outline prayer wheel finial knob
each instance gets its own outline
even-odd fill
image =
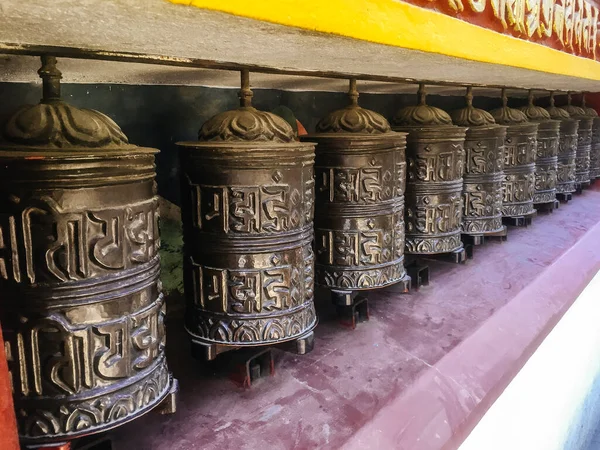
[[[534,106],[534,97],[533,90],[530,89],[528,95],[528,103],[530,106]]]
[[[240,106],[243,107],[248,107],[252,106],[251,102],[253,95],[253,93],[250,88],[249,75],[249,70],[243,69],[241,72],[241,88],[239,92]]]
[[[418,104],[422,106],[422,105],[426,105],[426,97],[427,95],[424,82],[419,84],[418,93]]]
[[[51,103],[61,100],[61,96],[60,81],[62,77],[61,71],[56,68],[56,57],[48,55],[42,55],[41,58],[42,66],[38,71],[39,76],[43,81],[43,96],[41,102],[44,103]]]
[[[355,78],[351,78],[349,81],[349,88],[348,97],[350,98],[351,106],[358,106],[358,100],[359,94],[357,88],[357,82]]]
[[[473,98],[472,87],[468,85],[465,97],[466,102],[467,106],[472,106],[473,100]]]

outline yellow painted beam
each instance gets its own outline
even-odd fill
[[[437,12],[395,0],[168,0],[174,3],[202,8],[304,29],[338,35],[376,43],[435,53],[481,62],[504,65],[600,81],[600,63],[589,59],[576,56],[539,44],[519,39],[474,25]]]

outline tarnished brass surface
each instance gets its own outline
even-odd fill
[[[315,165],[316,192],[315,207],[315,251],[316,255],[315,274],[316,283],[335,290],[358,290],[378,288],[398,282],[407,277],[404,265],[404,195],[406,179],[406,163],[405,159],[406,133],[392,132],[389,124],[383,116],[358,106],[355,81],[351,79],[350,92],[351,104],[324,117],[317,125],[317,133],[303,138],[317,143]]]
[[[504,229],[502,222],[502,184],[504,177],[503,165],[504,161],[504,140],[506,133],[506,127],[496,125],[493,117],[486,111],[473,107],[472,102],[472,88],[468,87],[466,97],[467,107],[452,112],[451,117],[455,125],[468,127],[464,146],[466,153],[465,166],[463,180],[463,207],[462,230],[463,234],[477,235],[496,234]]]
[[[502,213],[504,217],[520,217],[534,215],[536,212],[533,205],[535,186],[536,139],[538,124],[529,122],[526,115],[518,110],[507,106],[508,99],[504,90],[502,92],[503,106],[490,112],[498,124],[507,126],[504,149],[504,165],[503,200]]]
[[[313,225],[314,181],[313,176],[314,144],[295,142],[293,130],[285,120],[273,114],[260,111],[250,106],[251,92],[248,87],[247,73],[242,73],[241,108],[219,114],[208,120],[199,130],[199,141],[179,143],[182,178],[182,211],[185,251],[184,272],[187,304],[186,327],[193,344],[215,349],[206,354],[211,358],[224,349],[278,343],[299,338],[312,330],[317,322],[313,301],[314,274]]]
[[[164,303],[159,280],[158,200],[155,194],[154,149],[133,146],[110,118],[96,111],[75,108],[61,101],[59,86],[60,74],[52,57],[43,57],[44,96],[40,104],[20,108],[2,128],[0,146],[0,288],[2,292],[0,315],[11,375],[20,436],[24,444],[30,445],[69,440],[79,436],[104,431],[136,418],[156,406],[169,394],[172,383],[165,360]]]
[[[521,108],[529,120],[539,124],[536,140],[535,181],[534,204],[542,204],[554,202],[556,199],[556,191],[558,163],[558,154],[560,135],[559,133],[560,121],[551,119],[550,114],[543,108],[534,105],[533,100],[533,94],[530,90],[528,105]]]
[[[559,146],[557,158],[557,175],[556,192],[563,194],[572,193],[576,191],[575,180],[575,174],[576,164],[575,164],[577,145],[577,134],[579,123],[577,120],[571,118],[568,112],[562,108],[556,107],[555,104],[554,93],[551,94],[550,101],[550,106],[546,109],[552,119],[560,121],[559,136]]]
[[[600,117],[593,117],[592,134],[592,146],[590,156],[590,179],[592,180],[600,178]]]
[[[569,93],[568,98],[568,104],[563,107],[569,114],[571,118],[575,119],[579,122],[576,155],[575,183],[579,186],[590,183],[590,158],[592,142],[592,131],[593,119],[587,115],[586,111],[580,107],[571,104],[571,96]]]
[[[464,147],[466,128],[452,125],[452,121],[449,115],[441,109],[426,105],[424,88],[422,84],[419,89],[419,104],[401,109],[394,118],[394,130],[407,132],[407,180],[405,217],[406,223],[406,253],[417,254],[436,254],[453,252],[461,249],[463,245],[461,240],[463,175],[465,154]]]
[[[590,153],[590,180],[592,181],[600,177],[600,119],[596,110],[585,106],[585,93],[582,97],[582,108],[588,117],[592,119],[592,139]]]

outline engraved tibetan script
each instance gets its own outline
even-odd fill
[[[0,278],[20,283],[27,281],[32,284],[38,281],[65,281],[86,279],[109,271],[126,269],[136,264],[148,262],[156,255],[159,245],[157,199],[119,207],[96,210],[71,211],[63,210],[51,197],[25,200],[14,198],[0,215]]]

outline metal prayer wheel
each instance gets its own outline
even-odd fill
[[[393,132],[387,120],[378,113],[359,107],[357,101],[356,81],[351,79],[349,95],[351,102],[348,107],[330,113],[317,124],[316,133],[302,138],[317,143],[315,163],[316,194],[315,201],[315,279],[317,284],[329,288],[335,293],[346,293],[383,287],[402,281],[407,285],[410,279],[404,268],[404,195],[406,179],[406,163],[405,158],[406,134]]]
[[[508,99],[504,88],[502,94],[503,106],[490,112],[496,123],[507,126],[506,135],[504,143],[504,165],[503,200],[502,211],[503,217],[518,221],[531,218],[537,213],[534,207],[536,139],[538,124],[530,122],[522,111],[507,106]]]
[[[476,108],[472,104],[473,97],[472,88],[468,86],[466,97],[467,107],[452,112],[451,117],[455,125],[468,127],[464,145],[466,156],[463,180],[463,206],[462,233],[471,236],[498,235],[505,235],[507,229],[502,223],[502,183],[504,179],[503,165],[504,161],[504,140],[507,128],[496,124],[494,118],[486,111]]]
[[[592,118],[592,139],[590,155],[590,179],[593,183],[594,179],[600,178],[600,118],[596,110],[585,106],[585,93],[582,96],[582,109],[584,110],[588,117]]]
[[[576,154],[575,184],[577,190],[590,185],[590,158],[592,143],[592,134],[593,118],[588,115],[585,110],[580,107],[571,104],[571,95],[569,92],[568,97],[568,104],[563,107],[569,114],[571,118],[575,119],[579,122],[578,129],[578,136]]]
[[[296,142],[291,126],[279,116],[252,108],[247,70],[242,71],[241,108],[216,115],[201,126],[198,142],[179,142],[182,177],[182,212],[184,236],[184,279],[187,303],[186,328],[191,339],[194,353],[201,352],[208,359],[214,359],[218,353],[231,349],[295,341],[299,354],[310,350],[317,320],[313,300],[314,276],[313,229],[314,179],[314,144]]]
[[[559,133],[559,145],[557,157],[557,177],[556,190],[557,196],[565,199],[570,198],[570,194],[576,191],[575,180],[577,136],[579,122],[571,118],[568,112],[561,108],[555,106],[554,92],[550,97],[550,106],[546,109],[551,119],[560,120]]]
[[[461,239],[463,175],[465,152],[463,146],[465,140],[466,128],[453,125],[451,117],[441,109],[427,105],[424,85],[419,85],[419,105],[406,107],[397,112],[394,118],[394,130],[407,132],[407,178],[405,220],[406,224],[406,241],[405,252],[412,254],[435,254],[464,252]]]
[[[559,129],[561,121],[551,119],[550,114],[543,108],[534,105],[533,91],[529,91],[528,105],[521,108],[529,120],[539,124],[536,140],[535,180],[534,205],[552,204],[552,208],[556,200],[557,169],[558,161],[558,153],[560,137]]]
[[[60,75],[53,57],[42,57],[43,98],[39,104],[21,107],[2,128],[0,147],[0,288],[3,292],[0,318],[5,339],[20,437],[24,445],[39,445],[64,441],[114,428],[146,413],[174,393],[176,385],[169,375],[165,357],[165,304],[159,279],[158,200],[155,193],[154,149],[134,147],[111,119],[97,111],[76,108],[60,100]]]

